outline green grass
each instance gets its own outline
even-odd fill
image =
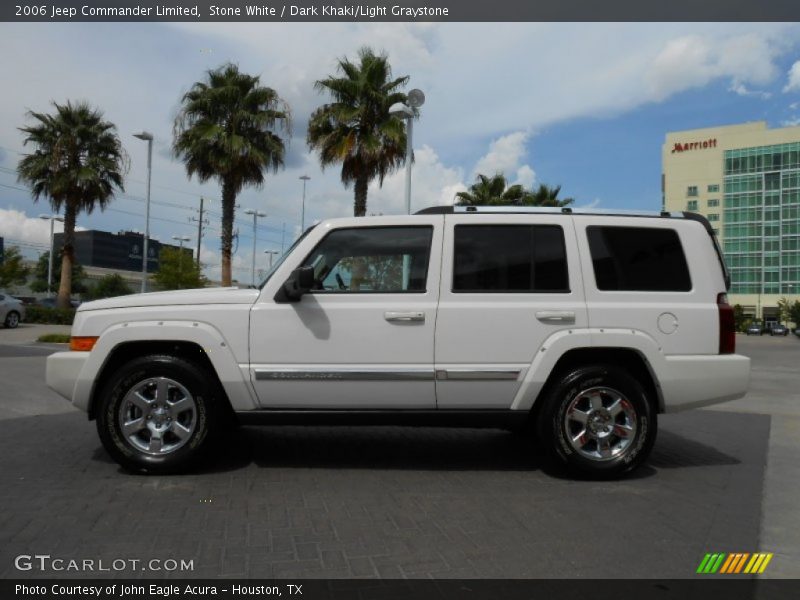
[[[70,334],[49,333],[51,334],[44,334],[38,337],[37,340],[38,342],[51,343],[70,343]]]

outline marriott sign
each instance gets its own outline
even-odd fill
[[[671,153],[680,153],[692,150],[714,148],[717,146],[717,138],[713,138],[708,140],[682,143],[678,142],[675,143]]]

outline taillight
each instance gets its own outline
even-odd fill
[[[727,294],[721,292],[717,297],[717,301],[719,317],[719,354],[731,354],[735,352],[735,324],[733,308],[728,303]]]

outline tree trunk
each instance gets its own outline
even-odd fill
[[[367,177],[363,176],[359,176],[355,181],[354,190],[355,195],[354,208],[354,216],[358,217],[365,216],[366,212],[368,185],[369,181]]]
[[[72,274],[72,270],[74,262],[74,234],[76,222],[77,211],[75,203],[68,198],[65,203],[64,220],[64,232],[62,252],[62,260],[60,281],[56,304],[57,308],[71,308]]]
[[[232,286],[231,263],[233,226],[236,195],[233,185],[228,180],[223,180],[222,187],[222,222],[221,245],[221,271],[222,287]]]

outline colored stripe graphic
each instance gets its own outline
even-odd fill
[[[760,574],[764,572],[767,566],[772,559],[773,553],[706,553],[696,571],[699,574]]]

